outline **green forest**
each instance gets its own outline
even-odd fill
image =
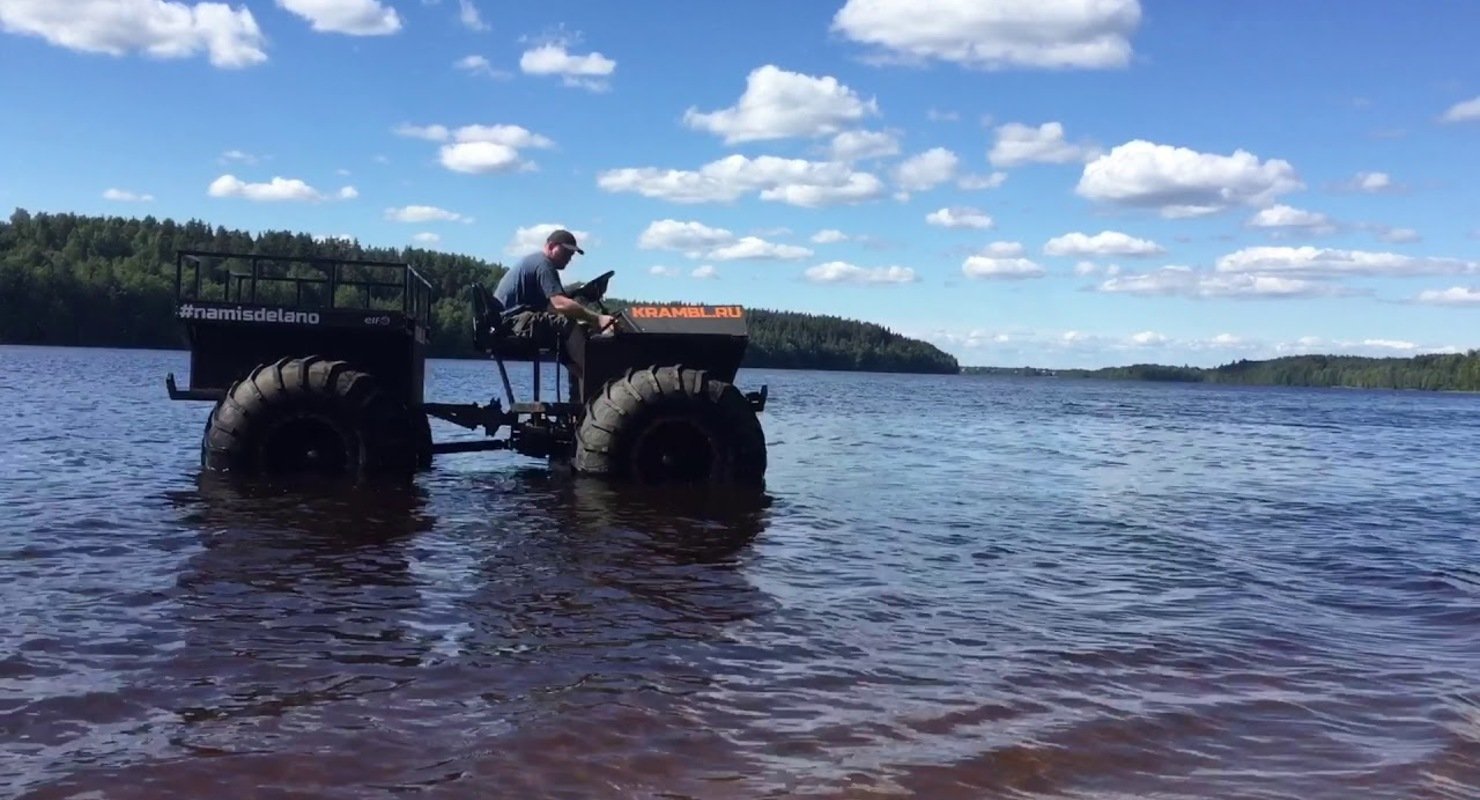
[[[271,231],[255,235],[194,220],[182,223],[167,219],[39,213],[18,209],[0,227],[0,343],[87,346],[184,348],[183,333],[173,314],[176,250],[206,250],[305,258],[338,258],[409,263],[433,285],[430,355],[437,357],[472,357],[470,311],[465,289],[477,280],[491,288],[506,269],[502,264],[456,254],[416,248],[374,248],[343,240],[320,240],[299,232]],[[751,339],[744,366],[761,367],[955,374],[960,370],[955,358],[926,342],[904,337],[878,325],[839,318],[763,309],[749,309]],[[662,302],[661,298],[645,298],[641,302]]]
[[[964,374],[988,374],[1257,385],[1431,390],[1440,391],[1480,391],[1480,348],[1465,353],[1376,358],[1372,357],[1325,355],[1302,355],[1263,360],[1240,360],[1212,368],[1142,364],[1091,370],[1067,369],[964,367]]]

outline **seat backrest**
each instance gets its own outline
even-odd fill
[[[487,312],[489,316],[491,325],[495,327],[503,327],[505,307],[497,298],[488,293],[484,289],[485,297],[484,301],[487,307]]]
[[[475,282],[470,288],[472,311],[475,319],[480,320],[487,317],[489,301],[493,299],[484,286],[479,282]]]
[[[472,312],[474,329],[473,334],[474,345],[482,349],[487,349],[492,340],[504,336],[507,332],[506,322],[503,318],[504,307],[500,301],[491,294],[481,282],[474,282],[470,288]]]

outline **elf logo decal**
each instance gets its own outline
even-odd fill
[[[667,318],[690,319],[740,319],[744,317],[743,308],[739,306],[638,306],[629,308],[630,315],[635,319],[663,319]]]

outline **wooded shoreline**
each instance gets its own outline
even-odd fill
[[[0,343],[48,345],[177,348],[186,344],[174,312],[175,257],[177,250],[204,250],[306,258],[354,259],[409,263],[433,285],[429,350],[430,357],[475,357],[467,289],[476,280],[491,288],[506,270],[505,265],[456,254],[413,248],[374,248],[339,239],[319,240],[306,234],[283,231],[252,234],[192,220],[182,224],[169,219],[106,217],[28,212],[20,208],[0,225]],[[765,309],[748,309],[750,341],[743,366],[758,367],[908,373],[957,374],[958,360],[930,343],[906,337],[877,324],[835,317]]]

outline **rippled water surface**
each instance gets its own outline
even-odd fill
[[[198,474],[198,439],[209,405],[167,401],[162,376],[187,373],[185,353],[0,348],[0,796],[32,798],[297,797],[1023,797],[1480,797],[1480,396],[772,371],[742,372],[742,389],[771,386],[765,424],[771,463],[765,494],[636,492],[551,472],[541,462],[504,453],[446,455],[406,493],[323,492],[212,483]],[[486,401],[497,384],[488,363],[430,361],[429,400]],[[437,439],[476,435],[435,422]]]

